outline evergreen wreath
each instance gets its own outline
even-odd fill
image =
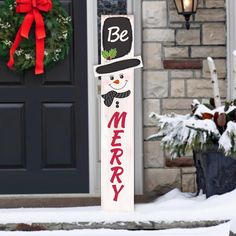
[[[45,41],[44,60],[44,66],[47,67],[52,65],[65,58],[69,51],[72,35],[72,27],[71,18],[68,14],[63,8],[59,0],[51,0],[53,5],[52,9],[47,12],[40,12],[42,15],[44,20],[46,35]],[[4,4],[0,8],[0,56],[7,61],[9,60],[9,53],[12,45],[15,39],[17,33],[24,19],[25,14],[16,13],[16,0],[4,0]],[[36,42],[35,38],[34,27],[32,27],[28,39],[23,39],[15,52],[14,57],[14,70],[17,72],[21,72],[30,68],[34,67],[36,63]]]

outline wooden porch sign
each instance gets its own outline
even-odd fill
[[[133,16],[109,16],[103,15],[101,19],[101,65],[95,66],[95,77],[101,76],[101,167],[101,190],[102,206],[104,210],[119,211],[134,211],[134,69],[142,66],[142,62],[140,57],[134,57],[134,44],[133,21]]]

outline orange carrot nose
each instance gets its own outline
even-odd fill
[[[119,84],[121,82],[118,80],[116,80],[112,83]]]

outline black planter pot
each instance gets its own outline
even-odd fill
[[[223,153],[217,150],[217,147],[213,147],[213,148],[206,151],[195,151],[193,157],[194,155],[194,160],[197,172],[197,176],[198,194],[201,189],[205,195],[208,197],[219,194],[223,194],[231,191],[236,188],[236,160],[230,157],[226,157]]]

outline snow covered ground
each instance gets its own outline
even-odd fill
[[[235,235],[236,233],[236,218],[235,216],[234,220],[231,221],[230,229]]]
[[[207,228],[189,229],[175,229],[159,231],[136,231],[114,230],[106,230],[102,229],[98,230],[84,230],[64,231],[56,231],[48,232],[50,231],[30,232],[1,232],[1,236],[111,236],[109,235],[116,236],[229,236],[229,231],[230,225],[231,224],[227,223],[214,227]]]
[[[138,204],[135,208],[135,212],[117,213],[105,212],[99,206],[91,207],[63,208],[49,208],[21,209],[0,209],[0,224],[13,223],[24,223],[28,224],[35,223],[54,223],[93,222],[105,222],[128,221],[144,221],[142,222],[153,221],[157,222],[162,221],[170,222],[177,221],[190,221],[213,220],[234,220],[231,227],[236,234],[236,190],[226,194],[212,197],[207,199],[202,195],[195,197],[191,194],[187,193],[183,193],[176,189],[175,189],[151,203],[145,204]],[[1,232],[1,236],[9,235],[4,233]],[[182,230],[181,235],[184,235],[184,231]],[[13,233],[12,236],[16,236]]]

